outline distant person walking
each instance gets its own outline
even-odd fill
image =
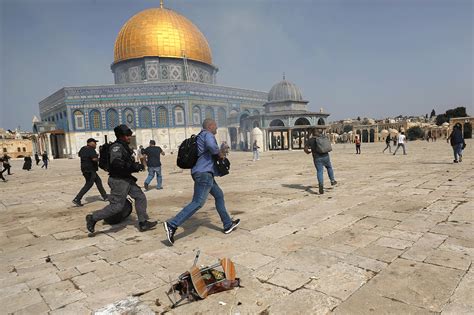
[[[214,177],[219,175],[215,162],[215,158],[224,158],[223,153],[219,149],[215,136],[217,132],[217,125],[215,120],[207,118],[203,121],[202,130],[197,137],[198,159],[195,165],[191,170],[191,175],[194,182],[194,192],[192,201],[181,210],[175,217],[164,222],[164,227],[169,243],[174,245],[174,236],[177,229],[181,225],[202,207],[205,203],[209,194],[213,196],[215,200],[215,206],[223,225],[223,233],[228,234],[232,232],[240,223],[240,219],[232,220],[225,206],[224,193],[218,185]]]
[[[6,182],[7,181],[3,175],[3,173],[7,170],[3,168],[3,157],[0,157],[0,162],[1,162],[0,166],[1,164],[2,166],[1,165],[2,169],[0,172],[0,179],[4,182]]]
[[[98,169],[98,163],[99,157],[96,151],[96,146],[98,141],[93,138],[88,138],[86,147],[85,145],[80,149],[78,154],[80,158],[81,170],[84,178],[86,182],[72,202],[77,206],[84,206],[81,202],[82,197],[89,191],[94,184],[96,185],[101,195],[103,200],[106,201],[108,197],[106,192],[103,186],[101,179],[97,173]]]
[[[148,190],[150,184],[156,173],[157,180],[157,184],[156,189],[163,189],[162,182],[162,172],[161,167],[162,165],[160,160],[161,156],[165,156],[165,152],[163,151],[161,147],[157,146],[155,140],[149,140],[149,147],[143,150],[143,154],[145,159],[148,170],[148,176],[145,181],[144,184],[145,189]]]
[[[146,166],[146,159],[144,155],[144,149],[142,145],[141,144],[137,150],[137,157],[138,161],[141,165]]]
[[[23,168],[21,169],[25,170],[30,171],[32,167],[32,161],[31,156],[26,156],[24,157],[24,161]]]
[[[456,124],[453,128],[453,129],[451,133],[447,139],[450,143],[452,147],[454,156],[454,163],[462,162],[462,152],[463,148],[464,140],[462,132],[462,128],[460,124]]]
[[[396,155],[396,153],[401,146],[403,150],[403,154],[406,155],[405,144],[406,140],[406,136],[405,136],[404,132],[401,132],[398,136],[397,143],[397,147],[393,154],[394,155]]]
[[[46,170],[48,167],[49,159],[46,151],[44,151],[44,153],[42,155],[42,160],[43,164],[41,168],[43,168],[43,166]]]
[[[319,194],[324,194],[324,166],[327,170],[328,176],[332,185],[336,185],[338,183],[335,179],[334,173],[330,159],[329,153],[332,149],[330,144],[330,140],[324,135],[323,135],[321,130],[315,129],[313,132],[313,136],[307,141],[304,148],[304,152],[307,154],[312,153],[314,165],[315,165],[317,173],[317,177],[319,189]]]
[[[39,163],[41,161],[37,152],[36,154],[35,152],[34,156],[37,167]]]
[[[356,136],[355,141],[356,150],[356,154],[361,154],[361,141],[359,136]]]
[[[391,143],[390,145],[391,139],[390,134],[388,134],[385,140],[386,146],[384,150],[383,149],[383,153],[388,149],[389,149],[389,153],[391,153]]]
[[[259,157],[259,153],[258,149],[260,148],[257,143],[257,140],[255,140],[253,144],[252,151],[253,149],[253,161],[260,160]]]
[[[12,158],[6,154],[5,153],[2,159],[3,161],[3,168],[4,168],[3,172],[5,172],[6,171],[8,175],[12,175],[10,169],[11,171],[11,166],[9,160]]]

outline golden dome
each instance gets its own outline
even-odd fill
[[[212,65],[212,56],[210,48],[206,39],[197,27],[189,20],[185,17],[171,10],[163,8],[152,8],[140,12],[128,20],[121,29],[117,37],[114,48],[114,63],[130,59],[139,58],[150,56],[161,57],[182,58],[183,52],[188,59],[198,61]]]

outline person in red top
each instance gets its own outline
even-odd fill
[[[361,149],[360,151],[361,144],[360,137],[358,136],[356,136],[355,140],[356,150],[356,154],[361,154]]]

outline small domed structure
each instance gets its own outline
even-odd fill
[[[303,98],[300,89],[294,84],[284,79],[273,86],[270,91],[268,95],[268,102],[277,101],[303,101]]]

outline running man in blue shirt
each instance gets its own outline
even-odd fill
[[[169,242],[172,246],[174,242],[174,236],[176,229],[180,226],[204,205],[210,192],[214,198],[217,211],[223,224],[225,235],[230,233],[240,224],[240,219],[232,220],[229,215],[225,207],[224,194],[214,178],[218,173],[214,161],[214,156],[218,156],[223,159],[224,155],[220,150],[215,137],[217,130],[217,123],[212,119],[204,119],[202,126],[203,128],[197,137],[198,155],[199,157],[195,166],[191,169],[191,174],[194,181],[194,192],[192,201],[187,205],[173,218],[164,222],[164,228]]]

